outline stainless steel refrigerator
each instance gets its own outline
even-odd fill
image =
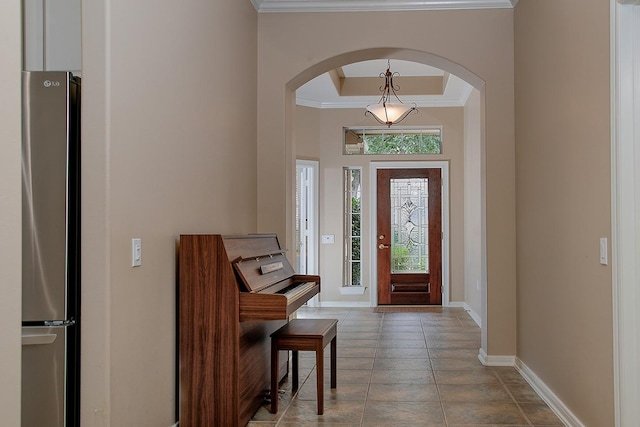
[[[80,79],[67,72],[25,72],[23,74],[23,138],[22,161],[23,188],[22,207],[23,217],[22,246],[22,427],[72,427],[79,426],[80,244]]]

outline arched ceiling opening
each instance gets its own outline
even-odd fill
[[[333,69],[318,76],[298,88],[296,92],[296,104],[316,108],[358,108],[378,102],[381,95],[381,87],[384,83],[384,73],[388,65],[394,76],[394,83],[398,88],[397,93],[404,103],[415,104],[419,107],[457,107],[465,105],[473,87],[462,79],[441,69],[420,63],[402,60],[373,59],[349,64]]]
[[[399,77],[393,81],[400,86],[399,95],[404,102],[415,103],[419,106],[463,106],[473,88],[480,89],[484,86],[484,81],[467,69],[445,58],[425,52],[399,48],[375,48],[345,53],[322,61],[297,75],[287,85],[287,89],[296,93],[296,104],[319,108],[359,108],[378,101],[380,97],[380,87],[385,81],[378,76],[385,71],[389,60],[392,72],[398,71]]]

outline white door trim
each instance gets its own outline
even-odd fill
[[[640,42],[640,8],[637,0],[611,0],[611,108],[612,230],[612,275],[614,339],[614,379],[615,425],[619,427],[635,425],[640,418],[640,367],[637,362],[640,358],[640,291],[637,286],[640,280],[640,117]]]
[[[319,204],[318,200],[319,190],[319,162],[314,160],[304,160],[296,159],[296,179],[298,179],[298,167],[307,168],[311,170],[311,174],[309,186],[309,206],[307,211],[308,225],[309,223],[308,234],[308,246],[309,250],[308,269],[306,274],[318,274],[319,266]],[[307,302],[307,306],[314,307],[319,306],[318,295],[316,295]],[[296,235],[294,227],[293,235]]]
[[[415,161],[413,162],[370,162],[370,200],[369,207],[371,214],[370,230],[369,231],[371,242],[377,242],[377,173],[378,169],[441,169],[442,191],[442,230],[443,234],[442,249],[442,284],[443,288],[442,297],[442,307],[448,307],[450,302],[449,282],[450,278],[449,239],[449,165],[449,161]],[[371,284],[370,300],[372,308],[378,306],[377,295],[377,246],[371,243],[370,248],[371,270],[370,269]]]

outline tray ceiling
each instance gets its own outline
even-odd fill
[[[381,95],[380,89],[384,84],[384,79],[379,77],[387,68],[387,59],[379,59],[348,64],[319,76],[300,87],[296,92],[296,100],[298,105],[317,108],[364,108],[369,104],[377,104]],[[390,60],[391,71],[399,74],[394,80],[394,85],[399,86],[398,95],[404,103],[416,103],[418,107],[446,107],[463,106],[472,90],[472,86],[459,78],[440,69],[413,62],[400,60]]]

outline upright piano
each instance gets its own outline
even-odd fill
[[[315,275],[297,275],[294,271],[274,234],[227,236],[212,234],[180,235],[179,252],[179,280],[178,305],[180,427],[245,426],[263,403],[265,395],[270,387],[270,334],[286,323],[290,315],[320,291],[320,277]],[[286,357],[280,371],[280,380],[286,373]]]

